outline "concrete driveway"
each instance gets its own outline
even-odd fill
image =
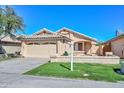
[[[40,65],[48,62],[48,59],[29,58],[17,58],[15,59],[7,60],[3,62],[0,62],[0,88],[44,88],[42,87],[49,88],[124,88],[124,82],[115,83],[105,82],[98,81],[86,80],[67,79],[61,78],[45,77],[41,76],[37,76],[23,75],[21,74],[32,69]]]
[[[3,62],[0,62],[0,74],[1,72],[6,73],[21,74],[34,68],[38,66],[48,62],[49,59],[45,59],[41,58],[43,59],[39,58],[17,58],[13,59],[7,60]]]

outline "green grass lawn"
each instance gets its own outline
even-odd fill
[[[111,65],[95,64],[91,64],[85,63],[83,64],[79,63],[75,63],[74,65],[74,69],[73,73],[71,70],[70,72],[70,63],[48,63],[43,65],[42,65],[32,70],[25,73],[24,74],[32,75],[45,76],[52,76],[59,77],[72,78],[87,79],[93,80],[108,81],[112,82],[123,81],[124,79],[124,75],[120,75],[115,72],[114,72],[113,68],[114,69],[120,68],[120,65]],[[84,74],[88,74],[90,76],[84,76]]]

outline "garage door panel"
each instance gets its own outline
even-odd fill
[[[26,56],[29,57],[49,57],[56,54],[56,45],[50,44],[46,45],[26,45],[25,49],[26,47],[25,51],[26,49]]]

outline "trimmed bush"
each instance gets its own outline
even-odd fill
[[[63,55],[64,56],[68,56],[69,55],[67,51],[65,51]]]

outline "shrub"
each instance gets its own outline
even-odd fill
[[[13,54],[8,54],[9,59],[10,58],[14,58],[16,56]]]
[[[14,53],[17,55],[20,55],[20,51]]]
[[[68,56],[69,55],[67,51],[65,51],[63,55],[64,56]]]

